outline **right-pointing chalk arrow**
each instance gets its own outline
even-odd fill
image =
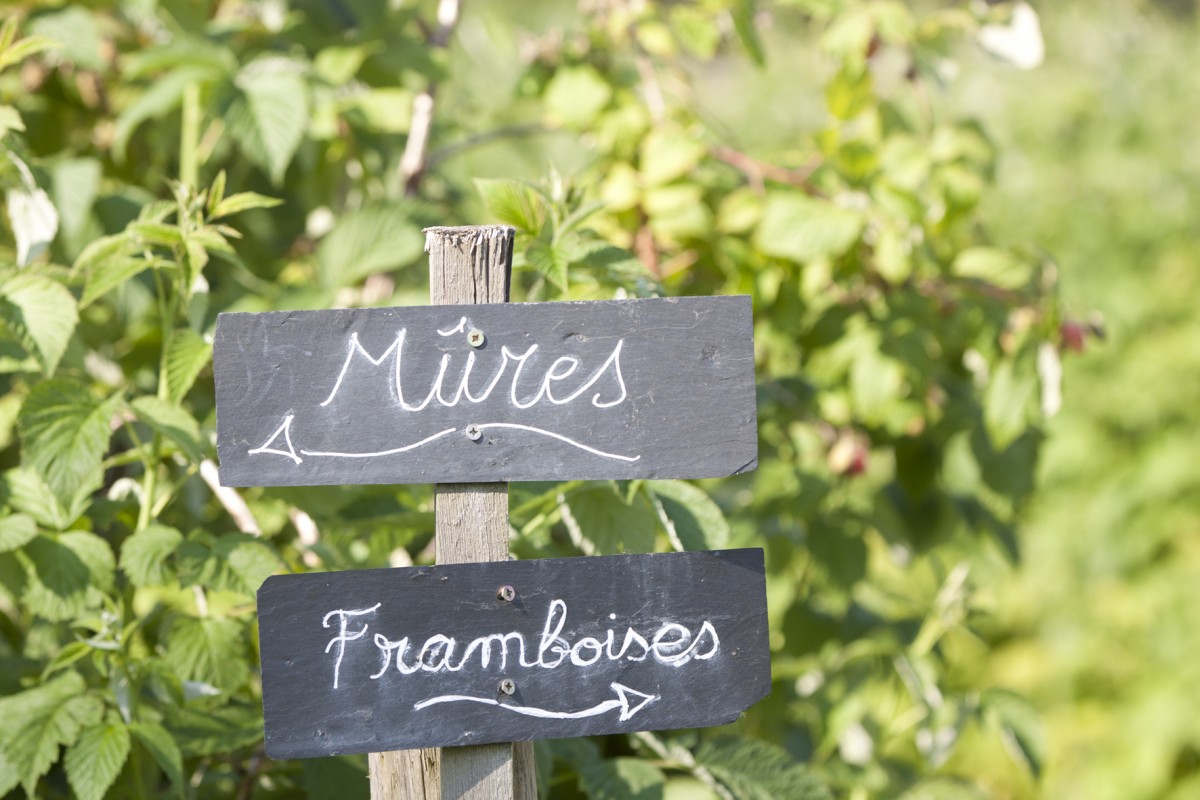
[[[433,697],[416,703],[413,709],[418,710],[441,703],[460,702],[472,702],[497,706],[512,712],[529,716],[552,719],[576,719],[599,715],[620,708],[619,720],[625,721],[631,718],[641,709],[660,698],[659,696],[643,693],[615,682],[609,685],[617,696],[581,711],[558,711],[501,702],[497,699],[462,695],[445,695]]]

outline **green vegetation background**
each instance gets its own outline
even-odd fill
[[[1196,316],[1200,164],[1193,99],[1200,69],[1195,9],[1183,2],[1037,3],[1046,60],[1017,69],[1031,44],[1021,3],[902,3],[891,0],[750,0],[443,3],[352,0],[139,0],[117,4],[26,1],[5,6],[0,59],[0,471],[0,796],[365,797],[365,757],[274,763],[263,757],[253,590],[271,572],[398,565],[429,560],[429,487],[341,487],[218,494],[212,480],[214,417],[208,337],[218,311],[425,303],[421,226],[504,221],[519,228],[515,300],[744,292],[755,296],[761,469],[733,480],[513,485],[513,550],[521,557],[755,545],[767,548],[774,680],[773,695],[728,729],[538,743],[542,794],[561,798],[1091,798],[1179,800],[1200,795],[1200,637],[1192,613],[1200,571],[1200,317]],[[425,93],[434,101],[427,147],[418,147]]]

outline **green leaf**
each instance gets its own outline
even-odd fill
[[[202,84],[213,81],[220,75],[220,71],[208,66],[187,65],[178,68],[154,80],[144,92],[119,115],[114,125],[111,152],[118,163],[124,163],[130,138],[139,126],[148,119],[164,116],[181,104],[185,89],[192,84]]]
[[[165,568],[167,558],[171,556],[183,540],[182,533],[172,528],[160,525],[151,525],[127,538],[121,545],[120,566],[134,585],[140,587],[162,584],[168,579]]]
[[[798,261],[836,257],[846,253],[861,235],[865,222],[863,215],[856,211],[836,206],[827,201],[814,199],[800,193],[779,191],[768,194],[762,220],[755,235],[756,244],[766,254]]]
[[[183,243],[183,232],[179,226],[157,222],[144,221],[130,224],[128,228],[129,233],[144,243],[154,245],[161,245],[167,247],[172,247]]]
[[[852,119],[875,105],[875,97],[872,77],[872,73],[862,65],[844,68],[826,87],[826,104],[831,114],[836,118],[844,121]]]
[[[171,782],[174,792],[178,796],[183,796],[184,792],[182,765],[182,755],[173,735],[159,724],[150,722],[134,722],[129,725],[129,730],[150,754]]]
[[[281,205],[283,201],[279,199],[267,196],[254,192],[242,192],[230,196],[219,201],[211,211],[209,217],[215,219],[258,208],[271,208]]]
[[[255,594],[267,577],[282,570],[285,565],[269,544],[259,538],[246,534],[236,533],[222,536],[213,548],[214,556],[225,566],[232,577],[231,588],[250,594]]]
[[[165,660],[183,680],[202,681],[228,692],[240,686],[249,675],[249,667],[245,656],[241,627],[236,620],[221,618],[207,618],[199,619],[187,616],[176,616],[168,628]]]
[[[477,190],[480,194],[488,211],[501,222],[513,226],[519,231],[534,236],[540,233],[546,221],[546,205],[541,196],[528,184],[517,180],[483,179],[476,178],[474,182]]]
[[[538,241],[533,243],[526,252],[526,258],[529,264],[545,277],[545,279],[561,291],[565,291],[568,284],[568,277],[569,259],[566,252],[560,247]]]
[[[248,159],[268,173],[273,183],[279,184],[302,140],[309,121],[309,92],[303,77],[304,65],[292,59],[278,56],[266,56],[244,66],[234,80],[236,91],[224,114],[227,129]]]
[[[411,264],[421,258],[424,252],[424,238],[419,226],[412,221],[410,207],[401,203],[384,203],[368,206],[341,218],[333,230],[321,241],[317,252],[319,277],[324,286],[333,288],[350,285],[370,274],[391,270]]]
[[[0,51],[0,70],[16,64],[34,54],[57,47],[57,42],[45,36],[30,36],[17,41]],[[9,18],[16,22],[16,16]]]
[[[795,760],[779,746],[763,741],[739,736],[727,735],[704,742],[696,754],[696,761],[706,768],[741,800],[830,800],[830,793],[805,765]]]
[[[132,401],[131,406],[139,419],[158,433],[166,437],[176,444],[187,458],[194,463],[198,463],[204,457],[199,426],[195,419],[182,407],[153,396],[143,396]]]
[[[18,427],[23,443],[23,460],[39,472],[63,504],[68,505],[88,476],[98,468],[107,449],[112,432],[110,421],[120,404],[120,397],[116,395],[106,400],[97,400],[81,384],[65,380],[51,380],[37,384],[27,398],[18,417]]]
[[[94,534],[80,531],[74,531],[55,538],[41,534],[26,545],[23,551],[29,562],[28,581],[22,600],[37,615],[53,621],[66,621],[80,616],[88,607],[97,605],[101,599],[101,591],[111,587],[114,562],[111,549],[105,541]]]
[[[91,473],[80,486],[75,496],[66,504],[61,503],[41,476],[32,469],[19,468],[8,471],[5,475],[5,486],[8,490],[10,503],[14,508],[31,516],[42,526],[58,530],[65,530],[82,514],[90,501],[90,496],[102,483],[102,470],[98,469]]]
[[[1037,398],[1037,377],[1032,368],[1022,368],[1022,363],[1011,359],[1007,359],[995,367],[984,394],[984,420],[987,431],[995,448],[1002,450],[1016,440],[1026,429],[1030,412]]]
[[[114,722],[88,728],[67,751],[64,762],[68,782],[79,800],[101,800],[122,770],[130,750],[130,732],[122,722]]]
[[[545,89],[544,102],[547,109],[559,122],[572,127],[583,127],[589,124],[608,103],[612,95],[612,88],[591,65],[566,66],[557,70]]]
[[[17,549],[34,539],[37,534],[37,527],[35,521],[30,517],[23,514],[16,514],[0,518],[0,552],[5,552]]]
[[[261,741],[263,734],[261,707],[231,705],[210,709],[170,706],[166,710],[166,726],[178,744],[184,757],[205,756],[234,751]]]
[[[95,264],[88,272],[83,293],[80,302],[80,307],[85,308],[109,292],[128,281],[147,269],[168,263],[164,261],[151,260],[138,256],[130,256],[106,259]]]
[[[19,112],[15,107],[8,105],[0,105],[0,138],[10,131],[22,132],[26,130],[23,120]]]
[[[661,770],[644,760],[636,758],[623,757],[610,760],[591,761],[579,770],[579,784],[590,800],[663,800],[665,780]]]
[[[38,362],[47,376],[52,375],[63,355],[74,331],[78,318],[75,299],[69,291],[59,283],[40,275],[22,273],[7,279],[0,288],[0,325],[7,329]]]
[[[308,798],[336,797],[340,800],[369,800],[371,787],[367,776],[368,770],[364,756],[342,756],[305,759],[301,762],[303,769],[303,785]]]
[[[6,793],[20,782],[28,796],[34,796],[37,782],[57,760],[60,746],[73,744],[83,729],[99,723],[103,713],[103,706],[99,699],[86,695],[86,686],[82,677],[74,671],[68,671],[35,688],[0,699],[0,717],[5,723],[0,729],[0,794]]]
[[[1005,250],[989,247],[973,247],[960,252],[953,262],[952,272],[959,277],[982,280],[1007,289],[1018,289],[1028,284],[1033,274],[1033,265]]]
[[[980,709],[985,719],[999,730],[1003,741],[1014,760],[1028,768],[1035,778],[1040,776],[1046,755],[1046,738],[1040,714],[1029,700],[1014,692],[992,687],[980,695]]]
[[[697,140],[695,135],[677,127],[669,126],[654,129],[642,140],[640,148],[639,165],[647,185],[654,186],[667,183],[685,175],[695,168],[706,153],[705,146]]]
[[[560,504],[560,510],[573,542],[587,554],[612,554],[625,551],[634,552],[653,552],[657,521],[654,513],[639,492],[628,502],[616,489],[613,483],[593,483],[568,493]]]
[[[643,483],[654,500],[660,520],[673,544],[680,550],[707,550],[720,549],[728,546],[731,533],[729,525],[718,505],[702,489],[682,481],[664,480]]]
[[[732,9],[732,18],[737,35],[743,46],[753,62],[759,66],[763,66],[766,60],[765,51],[757,27],[757,3],[753,0],[735,0]]]
[[[180,403],[194,384],[195,380],[208,364],[212,356],[212,347],[201,335],[190,329],[182,329],[174,332],[168,347],[166,362],[166,377],[169,400],[174,403]]]

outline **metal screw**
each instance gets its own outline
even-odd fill
[[[469,424],[465,429],[465,434],[471,441],[477,441],[481,439],[482,435],[482,429],[476,424]]]
[[[497,599],[503,602],[512,602],[516,596],[515,588],[510,585],[502,585],[497,591]]]
[[[467,341],[472,347],[479,348],[485,343],[486,338],[483,332],[478,329],[471,329],[467,335]]]
[[[513,695],[516,689],[515,684],[511,679],[503,679],[499,685],[499,693],[506,695]]]

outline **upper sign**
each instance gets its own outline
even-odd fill
[[[727,724],[770,691],[771,673],[762,549],[568,558],[272,576],[258,592],[266,751],[272,758],[295,758],[425,747],[476,744]]]
[[[757,448],[751,305],[746,296],[221,314],[214,347],[221,483],[230,486],[526,481],[535,480],[717,477],[751,470],[757,465]]]

